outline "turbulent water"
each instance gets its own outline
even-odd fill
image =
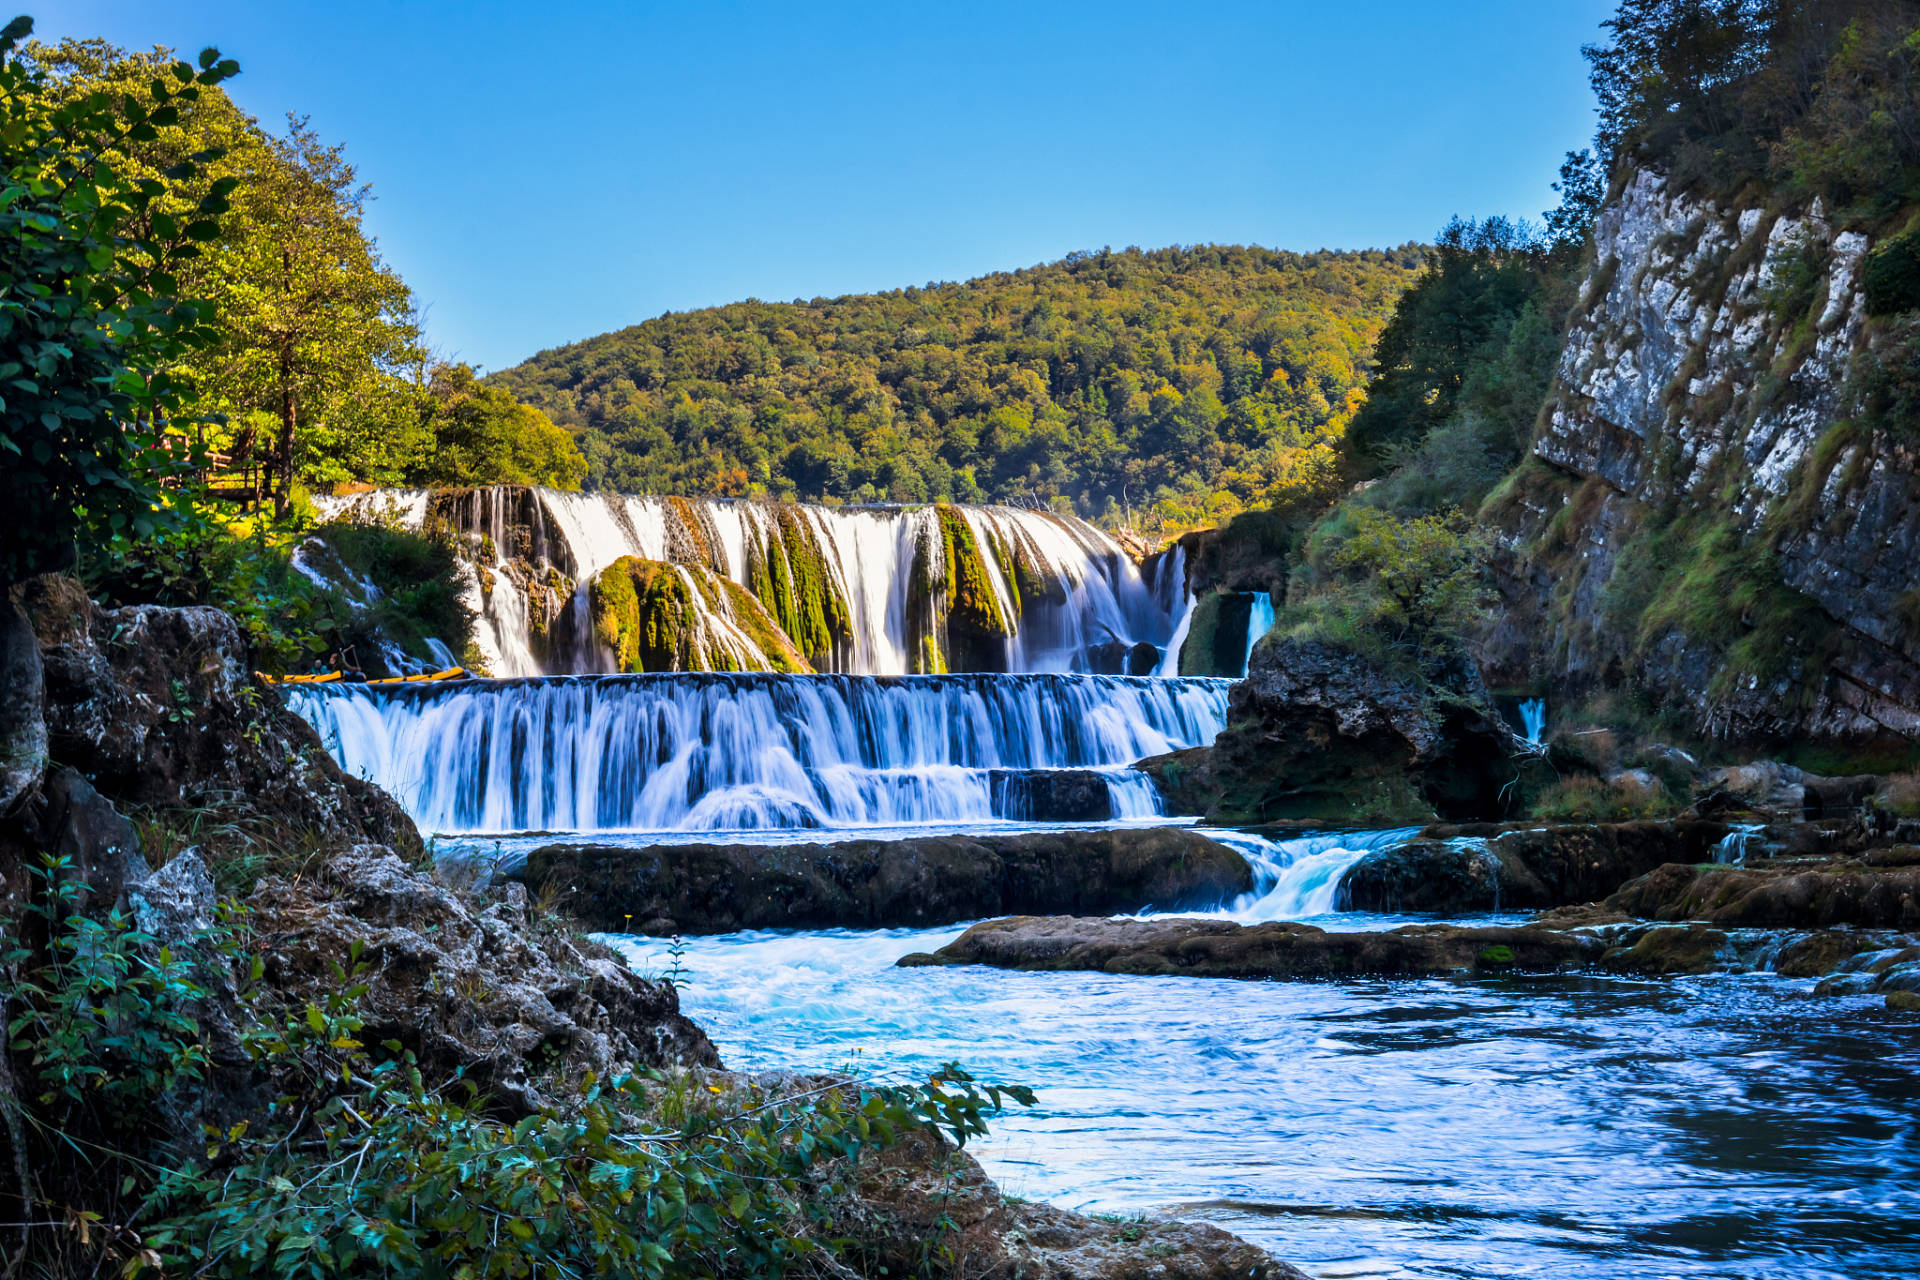
[[[389,687],[338,684],[288,687],[291,706],[314,725],[342,767],[391,791],[425,830],[449,833],[616,829],[712,831],[967,822],[1021,817],[1014,775],[1025,770],[1092,769],[1105,774],[1116,817],[1147,816],[1159,811],[1152,784],[1128,765],[1143,757],[1211,741],[1224,722],[1227,680],[1043,675],[875,677],[706,674],[564,678]]]
[[[736,1068],[842,1068],[911,1075],[956,1058],[981,1075],[1035,1085],[1040,1107],[1000,1118],[978,1154],[1006,1192],[1095,1212],[1166,1210],[1216,1223],[1261,1243],[1320,1278],[1615,1280],[1629,1276],[1764,1280],[1907,1280],[1920,1272],[1920,1109],[1920,1028],[1865,1000],[1812,1000],[1804,985],[1760,975],[1653,981],[1569,977],[1288,983],[892,966],[901,954],[938,948],[961,929],[754,934],[687,940],[682,1001]],[[1260,890],[1221,911],[1243,921],[1303,917],[1330,928],[1383,928],[1409,920],[1324,914],[1339,876],[1381,833],[1270,844],[1225,832],[1264,868]],[[670,964],[657,939],[616,939],[647,972]]]
[[[816,558],[827,573],[824,586],[846,609],[852,634],[829,658],[827,669],[860,674],[903,674],[917,669],[915,656],[939,626],[937,615],[915,608],[915,583],[945,580],[945,541],[936,507],[837,507],[739,500],[693,499],[498,487],[439,495],[420,490],[384,491],[321,501],[325,516],[390,514],[415,529],[436,518],[460,535],[473,559],[468,599],[477,616],[476,643],[489,673],[503,677],[614,671],[611,652],[595,640],[587,608],[593,578],[625,556],[674,564],[694,589],[696,572],[710,571],[746,588],[769,559]],[[1078,518],[1045,511],[957,505],[946,509],[959,515],[979,550],[978,562],[1000,612],[1015,632],[1005,641],[1004,670],[1017,672],[1087,670],[1099,646],[1167,645],[1184,598],[1184,552],[1156,558],[1149,578],[1109,536]],[[702,623],[742,669],[766,669],[771,665],[738,621],[710,608]],[[555,630],[549,608],[566,613],[567,644],[557,649],[541,641]],[[546,602],[551,569],[571,585],[566,600]]]

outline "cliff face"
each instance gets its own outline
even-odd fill
[[[1672,191],[1659,176],[1642,171],[1604,211],[1595,234],[1595,260],[1575,307],[1553,395],[1544,409],[1531,457],[1490,502],[1485,514],[1502,541],[1503,620],[1483,639],[1481,655],[1493,684],[1570,700],[1623,684],[1683,716],[1704,736],[1751,742],[1803,738],[1887,745],[1920,738],[1920,509],[1913,425],[1865,421],[1853,388],[1890,338],[1868,317],[1860,279],[1874,241],[1860,231],[1836,229],[1816,203],[1800,211],[1720,204]]]

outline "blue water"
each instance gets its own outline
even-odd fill
[[[824,1068],[914,1074],[956,1058],[980,1075],[1035,1086],[1040,1106],[1001,1118],[977,1154],[1007,1192],[1089,1211],[1164,1211],[1213,1222],[1257,1241],[1318,1277],[1469,1277],[1910,1280],[1920,1269],[1920,1021],[1887,1012],[1877,1000],[1812,998],[1809,985],[1760,974],[1658,982],[1580,977],[1287,983],[893,966],[903,953],[938,948],[962,928],[921,931],[758,933],[686,940],[684,1004],[736,1069]],[[1242,920],[1312,903],[1335,856],[1326,846],[1302,850],[1290,879],[1234,906]],[[663,942],[616,938],[644,971],[668,967]],[[1405,918],[1319,915],[1326,927],[1393,927]]]

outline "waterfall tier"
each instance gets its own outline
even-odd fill
[[[1157,796],[1148,780],[1126,766],[1146,756],[1211,742],[1225,722],[1228,680],[1083,675],[965,675],[885,677],[835,675],[692,674],[541,678],[406,686],[308,685],[287,688],[290,706],[314,725],[342,767],[391,791],[425,830],[452,834],[540,830],[740,830],[969,822],[1030,817],[1027,771],[1094,770],[1105,776],[1115,817],[1157,814]]]
[[[975,506],[829,507],[777,502],[569,493],[511,485],[466,490],[373,492],[320,502],[324,516],[390,516],[411,527],[451,530],[468,562],[478,649],[491,675],[506,677],[646,670],[766,670],[896,674],[962,671],[1151,673],[1159,665],[1185,598],[1183,550],[1153,557],[1143,572],[1116,542],[1083,520],[1051,512]]]

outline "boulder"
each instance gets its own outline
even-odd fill
[[[718,933],[757,928],[920,927],[1026,911],[1114,912],[1213,907],[1252,890],[1252,870],[1238,852],[1185,828],[1155,827],[783,845],[660,845],[641,848],[560,844],[536,850],[509,876],[593,929],[661,935]]]
[[[937,952],[908,955],[901,966],[976,964],[1019,970],[1086,970],[1125,974],[1266,979],[1321,979],[1372,976],[1415,976],[1465,972],[1561,971],[1592,967],[1609,948],[1595,936],[1536,928],[1467,928],[1444,925],[1411,926],[1387,932],[1335,933],[1293,922],[1245,926],[1219,919],[1159,918],[1140,920],[1026,916],[980,923]]]
[[[118,806],[217,807],[257,814],[277,831],[322,843],[379,842],[415,855],[422,845],[411,819],[385,791],[339,770],[311,726],[286,709],[277,691],[252,674],[245,635],[232,617],[214,608],[139,606],[99,611],[66,579],[39,579],[23,596],[42,644],[50,758],[83,774]]]
[[[1809,864],[1798,862],[1761,867],[1665,865],[1631,882],[1606,899],[1606,908],[1644,919],[1670,921],[1697,920],[1725,927],[1781,926],[1804,929],[1848,928],[1920,928],[1920,866],[1877,867],[1861,860],[1838,859]]]
[[[535,919],[523,887],[509,884],[489,902],[463,894],[408,865],[386,847],[364,844],[332,858],[311,878],[267,877],[249,898],[266,983],[296,1007],[339,988],[341,971],[368,985],[364,1006],[368,1042],[395,1040],[414,1052],[428,1076],[444,1080],[461,1071],[508,1113],[528,1114],[553,1103],[543,1087],[554,1081],[577,1083],[589,1069],[601,1078],[642,1067],[719,1066],[718,1054],[699,1027],[681,1015],[673,986],[640,978],[612,953],[576,937],[558,921]]]
[[[1343,902],[1351,909],[1386,912],[1425,911],[1448,913],[1549,908],[1601,900],[1629,881],[1664,864],[1706,862],[1731,828],[1722,823],[1688,820],[1596,824],[1428,827],[1415,841],[1369,854],[1348,871],[1342,885]]]
[[[43,674],[36,636],[26,618],[15,606],[9,592],[0,589],[0,819],[12,812],[38,783],[47,758],[47,731],[43,710]]]
[[[1246,678],[1232,687],[1227,723],[1213,744],[1139,762],[1157,780],[1175,811],[1201,814],[1222,825],[1295,818],[1358,823],[1485,817],[1500,811],[1500,790],[1518,774],[1516,738],[1494,712],[1470,662],[1457,661],[1437,681],[1396,674],[1359,655],[1322,641],[1269,640],[1256,647]]]
[[[1111,791],[1105,774],[1085,769],[997,769],[990,772],[994,814],[1004,818],[1037,822],[1080,822],[1105,821],[1114,817]]]
[[[827,1233],[852,1241],[847,1261],[856,1265],[847,1275],[923,1276],[929,1246],[949,1256],[938,1274],[998,1280],[1305,1280],[1307,1275],[1220,1228],[1151,1217],[1124,1220],[1094,1219],[1046,1204],[1021,1201],[1003,1194],[972,1158],[935,1135],[919,1133],[860,1167],[849,1197],[837,1205]]]
[[[68,860],[63,876],[79,890],[69,905],[72,910],[86,911],[96,904],[107,907],[122,903],[128,887],[150,874],[136,829],[78,773],[62,765],[47,769],[38,795],[26,805],[21,826],[37,852]]]

